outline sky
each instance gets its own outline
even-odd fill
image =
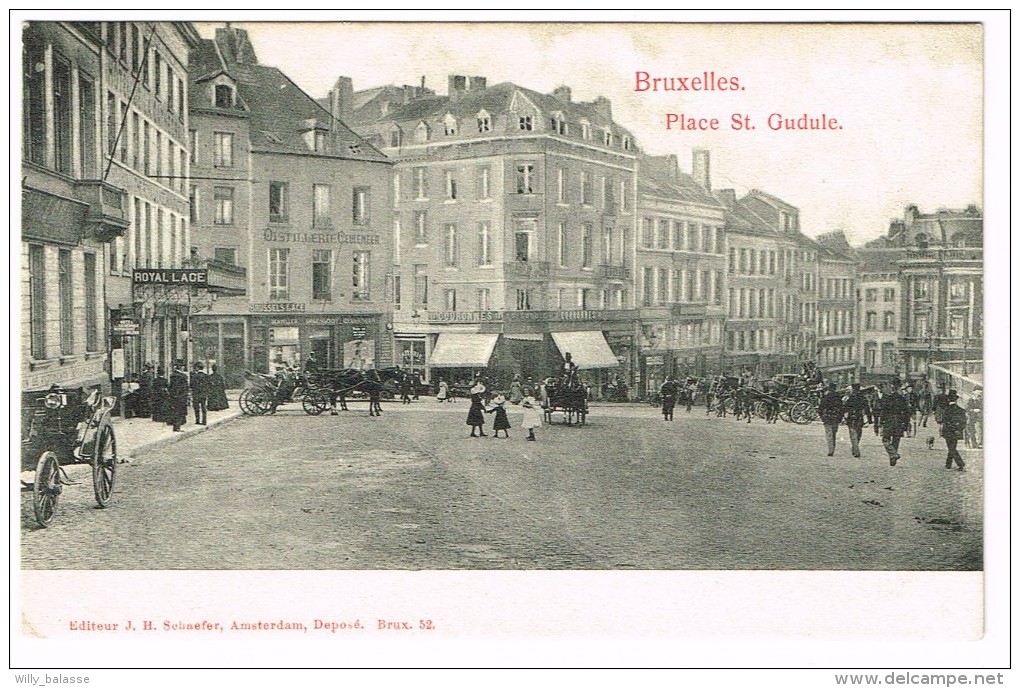
[[[801,229],[810,236],[842,229],[854,246],[886,233],[891,219],[902,217],[906,205],[915,204],[923,211],[983,204],[983,27],[980,23],[928,24],[511,23],[237,22],[232,25],[246,29],[261,63],[280,68],[313,97],[324,97],[340,75],[352,77],[355,91],[388,84],[419,84],[422,77],[438,94],[446,94],[448,74],[486,76],[489,86],[506,81],[544,93],[567,84],[574,100],[590,101],[601,95],[611,99],[614,120],[631,131],[644,152],[677,155],[682,170],[690,172],[692,147],[710,149],[713,187],[769,191],[801,209]],[[638,73],[653,77],[687,77],[688,86],[705,73],[738,81],[740,90],[641,90]],[[802,116],[834,118],[839,128],[809,131],[769,128],[772,114],[795,120]],[[718,130],[679,130],[676,121],[680,117],[717,122]],[[221,23],[195,23],[201,34],[210,38]],[[733,129],[734,115],[746,126]]]

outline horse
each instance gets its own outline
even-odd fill
[[[400,379],[403,375],[403,371],[398,367],[388,367],[390,368],[363,370],[351,368],[326,372],[329,381],[331,413],[336,415],[338,399],[342,410],[348,410],[346,399],[347,395],[356,392],[364,392],[368,394],[369,402],[369,416],[381,415],[381,396],[388,382]]]

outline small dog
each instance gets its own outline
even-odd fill
[[[934,450],[935,441],[935,437],[933,436],[929,436],[926,441],[927,448],[930,450]]]

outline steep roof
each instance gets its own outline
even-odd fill
[[[876,273],[896,273],[899,269],[897,262],[904,258],[904,250],[896,248],[881,248],[875,249],[864,248],[854,251],[860,267],[859,270],[861,274]]]
[[[675,165],[675,159],[670,156],[663,157],[642,156],[638,177],[638,186],[639,192],[696,204],[722,208],[723,204],[710,193],[701,187],[691,175],[679,171]]]

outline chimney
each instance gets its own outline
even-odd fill
[[[716,196],[727,209],[734,209],[736,202],[736,194],[735,189],[721,189],[716,192]]]
[[[487,81],[486,77],[480,76],[473,76],[469,78],[469,90],[473,91],[478,90],[484,90],[486,87]]]
[[[552,96],[566,104],[571,104],[571,87],[563,85],[565,86],[560,86],[553,90]]]
[[[709,149],[695,148],[692,154],[692,177],[697,184],[707,191],[711,191],[710,154]]]
[[[607,98],[603,96],[598,96],[593,102],[592,104],[595,109],[601,116],[610,121],[612,120],[611,105],[611,101]]]
[[[240,65],[258,65],[258,60],[246,30],[233,27],[229,23],[223,28],[217,28],[215,34],[217,44],[228,60]]]
[[[467,87],[467,77],[460,75],[448,75],[448,95],[450,99],[454,101],[458,100]]]
[[[340,76],[337,80],[329,95],[330,105],[330,112],[333,122],[331,128],[335,128],[335,123],[337,120],[346,123],[351,120],[353,113],[353,82],[350,77]]]

